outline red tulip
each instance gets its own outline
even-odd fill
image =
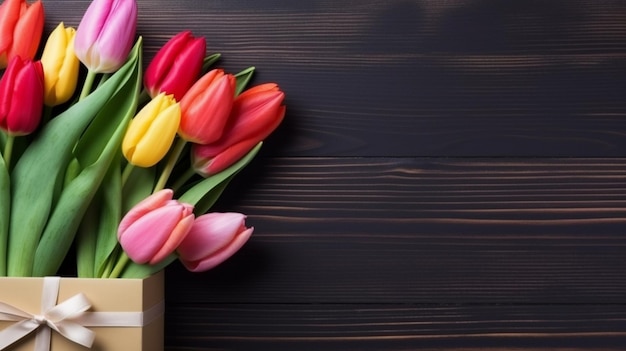
[[[236,82],[235,77],[231,74],[225,74],[223,70],[219,69],[214,69],[203,76],[194,84],[184,96],[180,102],[181,110],[181,121],[178,133],[180,137],[186,141],[203,144],[208,144],[217,141],[221,136],[230,114],[235,92]]]
[[[40,123],[42,112],[44,89],[44,78],[42,65],[40,61],[23,60],[19,57],[14,57],[10,62],[0,82],[0,128],[9,134],[15,136],[26,135],[32,133]]]
[[[195,144],[192,148],[192,160],[193,166],[197,173],[205,177],[220,172],[237,161],[246,154],[256,145],[272,133],[283,120],[286,108],[283,104],[284,94],[275,83],[267,83],[249,89],[236,98],[233,105],[230,118],[221,139],[214,143],[205,145]]]
[[[126,254],[135,262],[141,264],[154,264],[158,263],[174,252],[181,242],[189,232],[194,222],[193,206],[173,200],[173,191],[169,189],[164,189],[151,195],[133,207],[124,217],[118,226],[118,239]]]
[[[147,68],[144,77],[144,84],[150,96],[153,98],[161,92],[168,94],[173,94],[176,100],[180,101],[185,94],[198,78],[201,71],[206,51],[206,42],[204,37],[194,38],[190,31],[183,31],[172,38],[159,50]]]
[[[201,216],[196,219],[189,233],[179,246],[177,250],[179,258],[188,270],[195,272],[206,271],[218,265],[230,257],[240,249],[247,241],[253,232],[253,228],[247,228],[245,225],[245,215],[238,213],[210,213]]]
[[[39,0],[30,5],[24,0],[5,0],[0,6],[0,68],[5,68],[14,57],[18,56],[24,59],[33,59],[38,49],[43,30],[44,22],[44,10],[41,1]]]
[[[192,162],[195,172],[205,178],[218,173],[224,170],[239,160],[254,148],[254,146],[260,142],[254,139],[249,139],[227,147],[226,149],[222,149],[209,145],[193,144],[191,150]]]

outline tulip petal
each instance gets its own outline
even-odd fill
[[[122,146],[122,151],[127,160],[134,165],[142,167],[151,167],[161,160],[168,152],[176,136],[180,122],[181,116],[180,106],[171,95],[165,95],[162,93],[153,99],[143,108],[139,112],[131,122],[123,141]]]
[[[225,247],[235,238],[239,231],[245,230],[244,224],[245,216],[239,213],[208,213],[197,218],[187,237],[183,243],[179,246],[178,251],[180,255],[189,261],[194,261],[211,255]]]
[[[39,0],[29,6],[18,23],[15,25],[13,44],[9,57],[9,59],[15,56],[19,56],[23,59],[33,59],[37,51],[43,30],[44,22],[44,9],[41,0]]]
[[[169,94],[173,94],[176,100],[180,101],[188,90],[196,81],[201,70],[206,50],[206,40],[202,37],[198,38],[194,38],[191,31],[183,31],[171,38],[157,53],[150,63],[146,70],[144,77],[144,84],[152,98],[161,92]]]
[[[11,135],[17,136],[30,134],[38,127],[41,117],[43,98],[43,72],[41,62],[33,62],[29,60],[23,60],[17,56],[11,60],[11,61],[0,83],[0,127]]]
[[[193,261],[188,261],[181,259],[181,261],[188,270],[192,272],[201,272],[209,270],[217,266],[235,254],[248,240],[251,236],[255,228],[252,227],[239,234],[232,243],[220,251],[209,257],[201,260]]]
[[[209,72],[202,77],[190,88],[181,101],[181,121],[179,129],[179,134],[184,140],[196,143],[207,144],[217,141],[221,136],[228,120],[233,102],[236,82],[233,74],[224,74],[223,70],[216,69]]]
[[[134,41],[137,18],[137,9],[135,0],[93,0],[84,15],[77,30],[75,49],[77,57],[91,70],[98,73],[111,73],[115,71],[125,62]]]
[[[242,158],[259,143],[254,139],[248,139],[227,147],[226,149],[220,151],[214,156],[206,158],[202,157],[203,154],[207,154],[207,151],[211,151],[211,145],[208,146],[195,144],[192,148],[192,162],[194,169],[197,173],[205,178],[218,173],[224,170]]]
[[[169,189],[163,189],[158,191],[147,197],[132,208],[122,219],[118,227],[118,240],[120,237],[121,233],[125,232],[130,226],[140,218],[151,211],[163,206],[173,198],[173,190]]]
[[[0,6],[0,68],[5,68],[8,63],[8,52],[12,46],[14,29],[20,18],[21,3],[25,0],[4,0]]]
[[[154,265],[160,262],[174,252],[180,244],[187,236],[194,223],[195,218],[193,214],[189,214],[189,215],[180,220],[174,229],[172,230],[165,243],[163,243],[159,251],[155,253],[151,259],[150,258],[149,264]]]
[[[173,231],[181,220],[181,216],[185,209],[179,206],[167,206],[156,209],[139,218],[128,227],[124,232],[120,233],[119,241],[122,247],[131,259],[136,263],[143,264],[150,261],[166,242]]]

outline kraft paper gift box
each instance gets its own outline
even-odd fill
[[[56,306],[81,293],[91,307],[82,315],[89,322],[89,316],[108,315],[107,323],[95,322],[102,326],[85,326],[90,323],[81,324],[96,334],[91,348],[85,347],[69,340],[57,332],[51,329],[50,351],[163,351],[164,308],[164,274],[161,272],[145,279],[102,279],[80,278],[60,278]],[[42,293],[44,285],[44,278],[1,277],[0,282],[0,303],[14,307],[35,316],[41,315]],[[34,351],[38,330],[37,329],[2,351]],[[122,315],[126,317],[124,324],[130,319],[138,319],[142,322],[133,322],[144,326],[121,326],[117,319]],[[0,312],[0,333],[16,323],[15,321],[4,321]],[[49,328],[45,324],[38,328]]]

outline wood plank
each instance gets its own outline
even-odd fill
[[[147,61],[170,36],[186,28],[207,37],[210,51],[223,53],[222,67],[234,72],[250,66],[257,66],[256,82],[277,81],[287,93],[288,115],[271,148],[273,154],[283,156],[599,156],[609,157],[626,155],[626,107],[624,96],[626,77],[626,4],[622,1],[569,0],[541,1],[481,1],[475,0],[435,1],[310,1],[297,3],[282,0],[210,2],[190,1],[140,0],[139,34],[144,35]],[[54,1],[47,9],[47,29],[62,20],[76,26],[88,2]]]
[[[170,267],[171,295],[178,301],[193,303],[373,303],[622,303],[626,289],[626,247],[623,229],[626,222],[626,159],[526,159],[504,160],[482,159],[344,158],[260,158],[231,184],[214,211],[236,211],[249,214],[248,224],[257,227],[254,236],[241,252],[221,267],[199,276],[185,272],[178,266]]]
[[[602,305],[598,306],[580,305],[436,305],[428,306],[404,304],[377,305],[343,304],[322,305],[278,304],[238,304],[198,305],[183,304],[167,310],[166,347],[177,350],[251,350],[255,349],[290,350],[462,350],[467,351],[490,350],[546,350],[569,351],[587,349],[621,351],[626,343],[625,305]]]

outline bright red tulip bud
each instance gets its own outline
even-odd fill
[[[180,259],[187,269],[193,272],[199,272],[208,270],[225,261],[240,249],[247,241],[253,233],[253,228],[247,228],[245,225],[245,215],[238,213],[210,213],[197,217],[190,231],[177,250]]]
[[[126,254],[135,262],[141,264],[154,264],[158,263],[174,252],[181,242],[188,234],[194,222],[193,206],[173,200],[173,191],[169,189],[164,189],[151,195],[133,207],[124,217],[118,226],[118,239]]]
[[[10,135],[18,136],[32,133],[40,123],[42,112],[44,89],[44,79],[42,65],[40,61],[23,60],[19,57],[14,57],[10,62],[0,81],[0,128]]]
[[[122,66],[125,62],[135,40],[137,16],[137,5],[135,0],[93,0],[81,20],[76,33],[74,46],[76,55],[83,64],[91,71],[98,73],[112,73]]]
[[[193,144],[191,149],[192,157],[192,165],[196,173],[205,178],[218,173],[224,170],[242,158],[260,142],[254,139],[248,139],[223,149],[217,148],[211,145]]]
[[[144,84],[150,96],[153,98],[160,93],[173,94],[176,101],[181,101],[184,95],[196,81],[201,71],[206,51],[206,41],[204,37],[194,38],[190,31],[184,31],[171,38],[157,53],[147,68],[144,77]]]
[[[218,173],[234,163],[244,156],[256,145],[272,133],[283,120],[286,108],[283,104],[284,94],[275,83],[267,83],[252,88],[242,93],[235,100],[231,112],[230,118],[221,139],[214,143],[203,145],[195,144],[192,148],[192,164],[197,173],[205,177]]]
[[[33,59],[38,49],[43,30],[44,22],[44,9],[40,0],[37,1],[30,5],[24,0],[5,0],[0,6],[0,68],[5,68],[14,57],[18,56],[24,59]]]
[[[217,141],[221,136],[230,114],[235,93],[236,83],[235,77],[231,74],[225,74],[223,70],[219,69],[214,69],[203,76],[194,84],[184,96],[180,102],[181,110],[181,121],[178,133],[186,141],[203,144],[208,144]]]

